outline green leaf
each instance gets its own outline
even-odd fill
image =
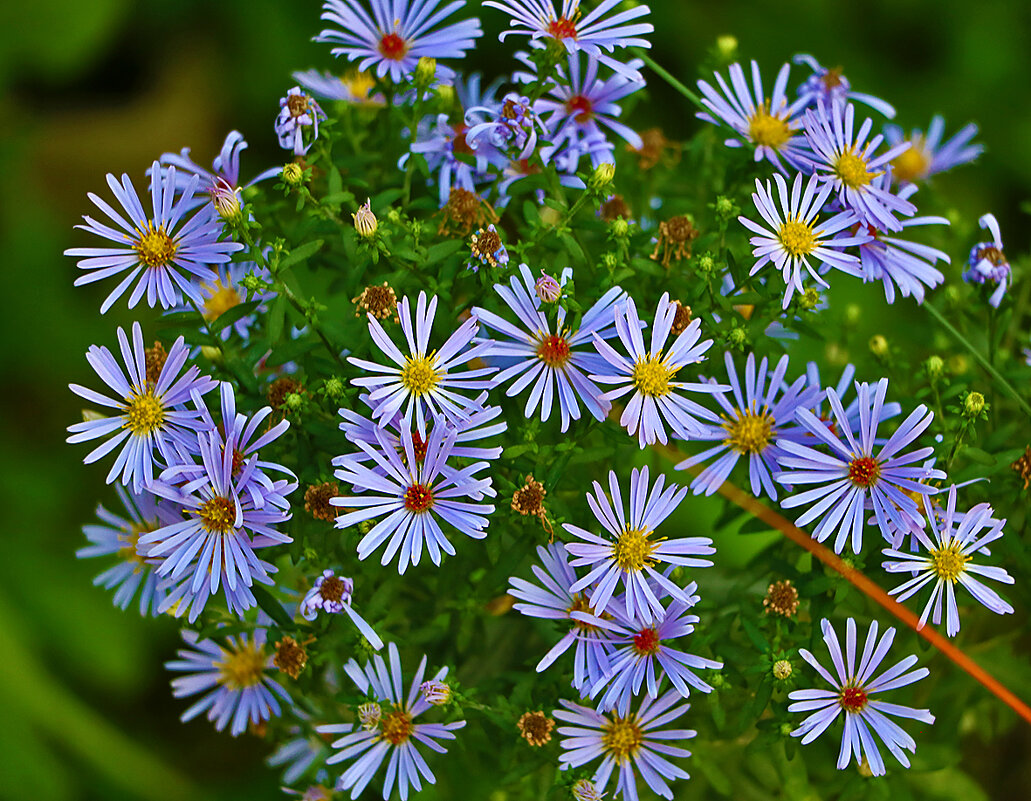
[[[207,324],[208,329],[213,335],[217,335],[222,330],[255,311],[262,301],[250,301],[252,302],[240,303],[224,312]]]
[[[433,245],[428,249],[425,257],[422,261],[420,267],[424,268],[443,260],[459,251],[465,245],[463,240],[452,239],[440,242]]]
[[[284,608],[264,587],[256,586],[252,586],[251,590],[260,608],[280,626],[286,630],[294,630],[296,627],[291,618]]]
[[[324,241],[319,239],[305,243],[294,249],[280,259],[277,270],[282,271],[308,259],[322,248]]]
[[[273,301],[267,317],[267,329],[270,342],[273,346],[278,345],[283,333],[286,314],[286,308],[289,302],[281,295],[277,295]]]
[[[755,646],[761,651],[769,651],[769,644],[765,637],[750,619],[742,616],[741,623],[748,637]]]

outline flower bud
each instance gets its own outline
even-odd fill
[[[283,166],[282,177],[283,182],[289,186],[298,187],[304,182],[304,172],[300,165],[292,162]]]
[[[815,309],[820,300],[820,296],[818,292],[815,288],[810,287],[800,296],[799,303],[801,308],[805,310],[810,311]]]
[[[731,347],[738,348],[743,347],[747,340],[747,333],[744,328],[736,326],[726,333],[726,338],[727,342]]]
[[[304,402],[303,396],[300,393],[292,392],[286,395],[283,405],[288,411],[295,411],[300,410]]]
[[[445,106],[449,107],[455,103],[456,99],[456,95],[454,87],[449,85],[441,85],[436,88],[437,95]]]
[[[558,281],[554,278],[548,275],[542,269],[541,276],[535,281],[535,291],[540,300],[545,303],[553,303],[557,301],[561,295],[561,287]]]
[[[604,794],[599,791],[591,780],[587,779],[581,779],[574,784],[572,788],[572,797],[577,801],[602,801]]]
[[[327,397],[333,399],[337,399],[343,395],[345,388],[344,382],[339,377],[332,377],[327,379],[324,386],[324,391]]]
[[[434,58],[423,56],[418,59],[415,71],[415,82],[417,86],[424,87],[428,87],[436,76],[437,63]]]
[[[621,239],[626,237],[629,231],[629,223],[624,217],[618,217],[610,222],[609,225],[611,231],[614,237]]]
[[[428,703],[435,706],[442,706],[448,703],[451,697],[451,691],[448,685],[440,681],[431,680],[423,682],[420,686],[420,692]]]
[[[738,40],[733,35],[724,35],[718,37],[716,41],[716,52],[723,61],[728,63],[734,60],[737,56]]]
[[[943,359],[937,355],[932,355],[925,360],[924,364],[924,368],[927,375],[932,384],[939,380],[943,376],[945,369],[945,364]]]
[[[361,727],[366,730],[372,730],[377,728],[382,714],[382,710],[379,704],[371,702],[362,704],[358,707],[357,712],[358,717]]]
[[[201,346],[201,351],[202,355],[214,364],[222,364],[222,352],[220,348],[212,346],[205,346]]]
[[[868,345],[872,354],[877,357],[882,358],[888,355],[889,351],[889,346],[885,337],[881,335],[875,335],[870,338]]]
[[[716,263],[710,252],[705,254],[698,258],[697,265],[698,271],[703,275],[708,276],[713,274],[716,270]]]
[[[791,663],[786,660],[777,660],[772,667],[772,674],[775,679],[783,681],[790,677],[792,675],[793,669]]]
[[[615,165],[611,163],[601,163],[595,169],[590,179],[590,188],[597,191],[609,185],[613,180],[615,172]]]
[[[238,189],[232,186],[219,176],[211,192],[212,202],[223,221],[232,224],[238,222],[242,219],[242,204]]]
[[[845,306],[845,319],[847,323],[854,325],[859,322],[862,315],[862,308],[857,304],[852,303]]]
[[[724,196],[718,196],[715,202],[714,207],[717,216],[722,219],[727,220],[736,215],[738,210],[735,205],[732,199]]]
[[[963,406],[963,415],[970,419],[975,419],[985,412],[987,405],[983,394],[976,392],[969,392],[964,399]]]
[[[357,232],[361,237],[368,239],[374,236],[378,227],[378,221],[375,215],[371,210],[371,199],[367,199],[366,203],[359,207],[358,211],[352,214],[354,225]]]

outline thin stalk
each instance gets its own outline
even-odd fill
[[[655,61],[644,50],[637,50],[636,55],[641,58],[648,67],[672,87],[700,109],[704,111],[706,110],[699,96],[692,91],[669,72]]]

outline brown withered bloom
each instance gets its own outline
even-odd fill
[[[660,128],[652,128],[641,132],[642,145],[639,149],[627,144],[627,151],[635,153],[638,157],[638,167],[643,170],[650,170],[663,161],[667,151],[671,151],[668,163],[673,164],[680,160],[681,147],[679,143],[672,142],[666,138]]]
[[[155,341],[152,348],[145,349],[145,363],[146,379],[148,383],[156,384],[167,359],[167,352],[160,341]]]
[[[691,257],[691,242],[699,236],[699,232],[686,215],[679,215],[659,224],[660,231],[656,244],[655,249],[650,258],[654,260],[660,260],[659,255],[662,251],[661,263],[664,267],[669,268],[671,260],[679,261]]]
[[[281,410],[288,395],[295,393],[300,393],[304,392],[303,385],[294,379],[287,376],[283,376],[273,381],[270,385],[267,391],[267,399],[270,406],[275,410]]]
[[[785,617],[791,617],[796,613],[798,605],[798,591],[789,580],[782,580],[769,585],[767,594],[763,601],[764,612],[779,614]]]
[[[304,497],[304,509],[316,519],[330,522],[334,522],[338,513],[337,509],[330,504],[330,499],[339,495],[339,485],[335,482],[325,482],[315,485],[311,485],[306,489]]]
[[[514,493],[511,504],[513,510],[524,516],[534,516],[539,519],[543,527],[549,534],[553,536],[553,528],[547,518],[547,514],[544,505],[544,498],[547,493],[542,484],[534,479],[531,475],[527,475],[524,485]]]
[[[499,221],[499,217],[491,205],[472,191],[454,186],[450,191],[448,200],[440,212],[442,217],[437,234],[466,236],[474,229]]]
[[[633,216],[631,210],[622,195],[617,194],[610,197],[600,206],[600,216],[603,221],[610,222],[618,218],[629,219]]]
[[[555,725],[554,719],[550,718],[542,711],[524,713],[517,722],[517,726],[523,738],[533,747],[539,747],[551,741],[551,732]]]
[[[692,310],[690,306],[685,306],[678,300],[675,301],[677,307],[671,329],[672,336],[679,336],[688,326],[692,319]]]
[[[1031,445],[1027,446],[1024,454],[1011,465],[1012,469],[1017,472],[1019,478],[1023,480],[1023,489],[1027,490],[1031,484]]]
[[[365,288],[360,295],[351,299],[356,305],[355,317],[361,317],[365,314],[369,314],[381,320],[391,316],[398,323],[397,310],[398,301],[394,290],[385,282],[381,285],[370,285]]]
[[[273,658],[274,666],[296,680],[306,666],[308,657],[304,646],[293,638],[285,636],[276,643],[276,652]]]

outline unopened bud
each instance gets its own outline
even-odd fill
[[[772,667],[772,674],[775,679],[783,681],[790,677],[792,675],[793,669],[791,663],[786,660],[777,660]]]
[[[213,363],[217,364],[221,364],[222,360],[222,352],[220,348],[212,346],[201,346],[201,352],[203,356]]]
[[[590,185],[593,190],[599,190],[609,185],[613,180],[615,172],[615,165],[611,163],[601,163],[595,169],[590,179]]]
[[[231,224],[239,221],[242,217],[242,205],[238,190],[222,179],[218,178],[214,187],[211,192],[212,202],[221,218]]]
[[[726,338],[728,343],[731,347],[740,348],[747,342],[747,332],[742,327],[735,327],[726,333]]]
[[[925,360],[924,364],[924,368],[929,380],[933,383],[940,379],[944,375],[945,365],[944,361],[939,355],[932,355]]]
[[[415,71],[415,79],[416,85],[424,88],[429,86],[436,76],[437,63],[435,59],[427,56],[423,56],[418,60]]]
[[[724,196],[718,196],[714,205],[717,216],[724,219],[728,219],[736,215],[737,209],[732,199]]]
[[[558,281],[554,278],[546,274],[542,271],[541,276],[535,281],[535,291],[540,300],[545,303],[553,303],[557,301],[561,295],[561,287]]]
[[[875,335],[870,338],[868,345],[872,354],[880,358],[888,355],[889,351],[889,346],[885,337],[881,335]]]
[[[324,390],[326,396],[332,399],[336,399],[343,395],[345,388],[344,382],[339,377],[331,377],[325,381]]]
[[[629,224],[627,220],[621,216],[609,222],[610,230],[614,236],[621,239],[627,236],[629,229]]]
[[[845,319],[847,323],[854,325],[860,320],[862,313],[861,307],[857,304],[852,303],[845,306]]]
[[[707,276],[713,274],[716,270],[716,263],[710,252],[700,256],[697,262],[697,268],[700,273]]]
[[[435,706],[443,706],[451,699],[451,690],[449,686],[442,682],[433,680],[423,682],[420,686],[420,692],[428,703]]]
[[[283,182],[290,186],[297,187],[303,183],[304,179],[304,172],[300,165],[292,162],[283,166],[282,176]]]
[[[301,394],[296,392],[291,392],[286,395],[283,404],[285,408],[291,411],[299,410],[302,407],[304,400]]]
[[[808,311],[815,309],[820,300],[820,296],[818,292],[815,288],[810,287],[800,296],[799,303],[801,308]]]
[[[437,95],[445,106],[450,106],[454,104],[456,100],[456,95],[454,87],[449,85],[441,85],[436,88]]]
[[[368,239],[374,236],[378,227],[378,221],[371,209],[371,199],[367,199],[366,203],[359,207],[358,211],[352,214],[355,228],[359,236]]]
[[[718,37],[716,41],[716,50],[721,59],[727,62],[734,60],[737,54],[738,40],[733,35],[724,35]]]
[[[969,392],[964,399],[963,410],[963,415],[971,419],[977,418],[984,412],[987,406],[984,396],[978,392]]]

